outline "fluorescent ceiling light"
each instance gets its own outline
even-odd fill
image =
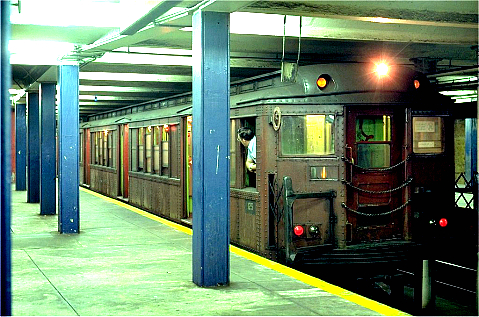
[[[440,93],[447,96],[456,96],[473,95],[477,95],[477,90],[459,90],[455,91],[441,91]]]
[[[14,95],[16,95],[20,93],[24,93],[26,92],[22,89],[9,89],[9,94]]]
[[[118,73],[96,72],[80,72],[79,77],[80,80],[104,80],[115,81],[144,82],[192,82],[192,76],[178,75],[172,75],[150,74],[128,73]]]
[[[478,77],[476,76],[456,75],[458,76],[447,76],[439,77],[438,76],[437,81],[439,84],[444,83],[458,83],[473,82],[478,80]]]
[[[142,97],[129,97],[109,96],[104,96],[84,95],[79,95],[79,100],[84,100],[103,101],[115,101],[117,100],[124,101],[125,99],[130,100],[143,100],[146,98]]]
[[[161,48],[139,47],[122,47],[117,49],[113,50],[113,52],[136,53],[146,54],[169,55],[192,56],[192,50],[180,49]]]
[[[458,28],[464,32],[461,36],[461,41],[477,41],[477,24],[471,23],[455,24],[431,21],[417,21],[371,17],[349,17],[345,16],[327,17],[313,17],[273,14],[242,12],[232,12],[230,16],[230,34],[244,34],[294,38],[300,36],[304,38],[339,38],[347,40],[402,41],[419,42],[428,41],[428,42],[457,40]],[[381,23],[381,33],[377,31],[377,22]],[[186,27],[179,30],[190,31],[193,28]]]
[[[102,57],[95,60],[95,62],[108,63],[130,64],[145,65],[157,65],[180,66],[184,65],[187,66],[192,66],[192,56],[181,56],[159,55],[136,54],[120,53],[115,53],[107,52]]]
[[[477,97],[472,97],[470,98],[458,98],[456,99],[455,97],[455,103],[460,103],[473,102],[477,101]]]
[[[440,93],[447,96],[451,97],[455,102],[456,103],[474,102],[478,100],[478,94],[477,90],[459,90],[457,91],[441,91]]]
[[[10,96],[10,100],[14,101],[12,102],[14,103],[18,102],[21,98],[25,96],[26,92],[26,90],[24,89],[19,90],[15,89],[9,89],[9,91],[12,96]]]
[[[60,26],[64,27],[73,26],[117,27],[127,27],[145,14],[151,9],[164,0],[131,0],[127,1],[123,0],[114,2],[107,1],[87,0],[44,0],[40,1],[36,0],[21,0],[21,13],[14,9],[11,10],[10,20],[12,24],[24,24],[54,26]]]
[[[289,37],[299,36],[300,16],[295,16],[287,15],[286,20],[286,28],[284,24],[284,15],[259,13],[239,12],[230,13],[230,33],[235,34],[249,34],[258,35],[281,36],[284,34]],[[191,27],[182,27],[181,31],[191,32],[194,29]],[[303,16],[303,23],[306,18]]]
[[[133,93],[140,92],[155,92],[158,90],[154,88],[142,87],[132,87],[110,86],[95,86],[83,85],[79,85],[79,91],[88,92],[124,92],[128,93],[129,92]]]
[[[362,19],[365,21],[367,21],[377,23],[397,23],[398,20],[396,19],[392,19],[381,17],[366,17]]]
[[[11,64],[43,65],[57,65],[61,64],[60,60],[65,55],[71,52],[75,48],[75,44],[66,42],[44,41],[16,40],[10,40],[8,47],[11,54],[10,59]]]

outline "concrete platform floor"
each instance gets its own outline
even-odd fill
[[[137,316],[180,315],[184,316],[203,315],[285,315],[289,316],[310,315],[407,315],[400,311],[375,302],[289,268],[233,247],[230,254],[230,286],[206,288],[199,287],[192,282],[191,230],[169,222],[140,210],[81,188],[80,195],[80,234],[59,234],[57,230],[57,216],[39,216],[39,204],[26,203],[26,192],[12,191],[12,314],[18,316],[117,316],[122,315]]]

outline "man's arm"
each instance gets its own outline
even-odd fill
[[[249,158],[247,159],[245,164],[247,169],[251,172],[255,172],[256,170],[256,165],[251,158]]]

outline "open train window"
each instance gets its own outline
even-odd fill
[[[280,133],[281,143],[281,151],[282,155],[307,156],[329,155],[334,154],[334,115],[320,115],[288,116],[282,116]]]
[[[357,159],[358,165],[365,168],[381,168],[390,166],[391,148],[391,116],[385,115],[380,116],[361,116],[356,118],[356,135]]]
[[[420,154],[439,154],[444,152],[444,125],[442,117],[412,117],[413,129],[413,152]]]
[[[233,174],[230,174],[230,177],[235,177],[236,185],[237,188],[256,188],[256,172],[249,172],[245,165],[247,158],[248,153],[248,149],[242,145],[240,141],[237,140],[237,130],[241,127],[246,127],[251,128],[256,137],[256,117],[249,117],[235,120],[234,119],[231,127],[236,129],[231,130],[232,137],[232,141],[234,135],[234,146],[230,147],[235,149],[230,152],[230,156],[235,156],[235,158],[231,160],[230,164],[232,164],[230,170],[234,168],[236,169]]]

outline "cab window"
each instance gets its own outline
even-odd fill
[[[306,115],[304,116],[283,116],[281,124],[280,134],[281,142],[281,154],[284,156],[310,156],[329,155],[334,154],[334,115]]]
[[[380,116],[365,116],[357,117],[356,122],[356,135],[357,157],[358,165],[364,168],[381,168],[390,166],[391,131],[391,116],[385,115]]]
[[[256,136],[256,117],[249,117],[247,118],[235,119],[231,121],[231,129],[230,152],[230,186],[237,188],[256,188],[256,173],[248,171],[245,165],[247,157],[248,149],[242,145],[240,141],[237,138],[237,130],[241,127],[248,127],[252,129]]]
[[[443,118],[439,117],[413,117],[412,119],[413,127],[413,152],[420,154],[438,154],[444,152],[444,129]]]

